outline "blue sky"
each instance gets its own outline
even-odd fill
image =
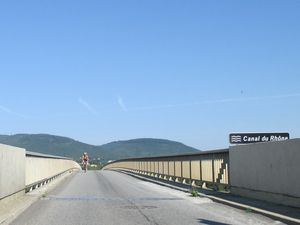
[[[289,132],[292,138],[300,137],[299,107],[300,103],[300,2],[295,0],[219,1],[210,0],[168,1],[115,0],[105,1],[85,1],[65,0],[15,1],[11,0],[0,2],[0,134],[31,133],[47,133],[66,136],[92,144],[103,144],[111,141],[145,137],[162,138],[179,141],[191,146],[204,150],[227,147],[229,132]]]

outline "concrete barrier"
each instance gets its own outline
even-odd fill
[[[76,162],[69,158],[48,155],[25,151],[25,149],[15,147],[6,145],[0,144],[0,202],[8,201],[15,197],[22,195],[27,191],[34,189],[49,182],[54,178],[70,170],[79,170],[81,169],[80,165]]]
[[[227,188],[229,185],[229,168],[228,149],[224,149],[220,150],[200,152],[195,154],[176,155],[170,156],[153,157],[119,160],[106,164],[103,169],[128,169],[138,173],[178,182],[180,182],[197,186],[207,185],[215,189],[218,188]]]
[[[0,200],[4,200],[6,198],[11,198],[16,197],[25,193],[25,149],[15,147],[2,144],[0,144]]]
[[[300,138],[286,141],[276,142],[261,143],[246,145],[233,146],[229,148],[230,170],[231,193],[235,194],[273,202],[291,206],[300,207]]]
[[[54,177],[69,170],[76,169],[81,169],[80,165],[76,162],[69,158],[62,157],[31,152],[26,151],[26,167],[25,171],[26,171],[25,181],[26,189],[28,189],[44,183],[53,177]]]
[[[146,175],[177,182],[185,183],[197,186],[207,186],[215,188],[230,188],[230,192],[237,195],[273,202],[296,207],[300,207],[300,139],[292,139],[292,140],[232,146],[228,149],[211,151],[207,151],[195,154],[141,158],[120,160],[115,161],[107,164],[103,169],[125,169]]]

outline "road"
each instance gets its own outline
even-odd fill
[[[79,172],[63,181],[59,186],[49,193],[45,195],[30,207],[14,221],[10,224],[15,225],[97,225],[101,224],[108,225],[141,225],[145,224],[158,225],[181,225],[204,224],[213,225],[236,224],[280,224],[279,222],[263,216],[217,203],[213,202],[207,198],[194,198],[189,196],[189,194],[151,183],[139,180],[127,175],[113,171],[88,171],[87,173]]]

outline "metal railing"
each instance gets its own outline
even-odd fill
[[[103,169],[124,169],[150,176],[193,185],[198,186],[209,185],[217,189],[220,185],[228,187],[229,185],[229,149],[221,149],[223,150],[205,151],[199,153],[193,154],[177,155],[156,157],[134,158],[114,161],[105,165]]]

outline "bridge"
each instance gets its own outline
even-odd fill
[[[71,159],[67,158],[30,152],[23,149],[0,144],[0,224],[31,224],[64,224],[194,224],[279,224],[283,223],[292,224],[300,224],[300,138],[286,141],[233,146],[228,149],[209,151],[193,154],[127,159],[110,162],[100,171],[81,172],[80,165]],[[192,194],[200,196],[191,198]]]

